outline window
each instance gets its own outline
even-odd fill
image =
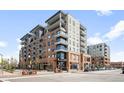
[[[31,45],[28,46],[31,47]]]
[[[42,59],[42,56],[39,56],[39,59]]]
[[[33,42],[33,37],[30,42],[30,43]]]
[[[69,40],[70,45],[71,44],[71,40]]]
[[[35,60],[35,57],[33,57],[33,60]]]
[[[52,33],[52,38],[54,38],[54,33]]]
[[[73,48],[73,51],[75,51],[75,48]]]
[[[50,58],[50,55],[47,57]]]
[[[75,26],[75,21],[73,21],[73,26]]]
[[[35,52],[33,52],[33,55],[35,55]]]
[[[77,51],[78,53],[78,48]]]
[[[79,47],[78,43],[77,42],[77,47]]]
[[[69,21],[71,25],[71,17],[69,20]]]
[[[39,50],[39,53],[41,53],[41,50]]]
[[[73,46],[75,46],[75,42],[73,42]]]
[[[105,56],[107,56],[106,54]]]
[[[55,49],[54,48],[50,49],[52,50],[53,53]]]
[[[52,50],[50,49],[49,47],[48,51]]]
[[[34,32],[35,35],[38,33]]]
[[[102,49],[99,50],[102,51]]]
[[[60,33],[60,31],[58,31],[57,34],[58,36]]]
[[[63,53],[58,53],[57,56],[57,58],[61,59],[65,59],[65,56],[67,56]]]
[[[62,49],[66,50],[66,47],[63,45],[57,45],[57,49]]]
[[[87,61],[90,62],[90,57],[89,58],[88,56]]]
[[[54,45],[54,42],[52,41],[51,45]]]
[[[52,58],[54,58],[54,54],[53,53]]]
[[[48,42],[48,46],[50,46],[50,42]]]
[[[50,38],[50,35],[48,35],[48,38]]]
[[[40,48],[43,46],[39,45]]]
[[[44,41],[42,40],[44,39],[40,39],[40,42]]]

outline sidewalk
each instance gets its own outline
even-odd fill
[[[17,71],[15,75],[15,73],[11,74],[12,73],[4,72],[7,74],[5,74],[1,77],[0,75],[0,81],[3,82],[9,82],[5,80],[12,79],[20,79],[25,78],[36,77],[40,77],[42,75],[51,75],[56,74],[54,72],[42,71],[38,71],[36,75],[21,75],[21,73],[19,71],[17,74]]]
[[[17,72],[11,73],[4,71],[2,72],[0,72],[0,78],[9,77],[13,77],[22,75],[18,72],[17,74]]]
[[[37,74],[35,75],[24,75],[20,74],[22,73],[22,70],[18,71],[16,71],[13,73],[5,72],[4,70],[3,75],[1,72],[0,75],[0,79],[5,78],[10,78],[21,77],[25,77],[34,76],[43,75],[54,74],[54,72],[42,71],[37,71]]]

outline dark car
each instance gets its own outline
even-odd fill
[[[124,74],[124,67],[122,67],[122,74]]]

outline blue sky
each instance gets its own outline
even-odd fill
[[[76,11],[78,10],[72,11],[73,10],[69,11],[70,10],[63,12],[68,13],[75,17],[78,20],[87,28],[88,40],[88,44],[94,44],[98,43],[105,42],[109,45],[110,45],[111,51],[111,60],[114,61],[120,61],[124,60],[124,19],[124,11],[83,11]],[[2,11],[1,9],[0,14],[0,53],[7,57],[13,57],[18,58],[19,44],[19,38],[20,38],[28,32],[34,27],[38,24],[45,25],[44,21],[52,15],[58,11],[48,11],[44,10],[40,11],[33,10],[35,11],[18,11],[20,10],[14,11]]]

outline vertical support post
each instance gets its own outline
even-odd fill
[[[61,27],[61,12],[60,14],[60,29]]]

